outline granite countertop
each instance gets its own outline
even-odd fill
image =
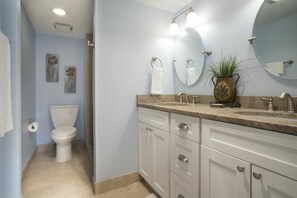
[[[151,103],[138,101],[137,106],[140,107],[148,108],[163,111],[175,113],[207,119],[246,126],[269,130],[274,132],[287,133],[285,134],[297,135],[297,118],[270,117],[266,116],[248,115],[244,115],[238,114],[236,112],[246,111],[253,112],[265,112],[265,110],[248,108],[213,108],[208,104],[199,104],[191,105],[193,104],[185,105],[170,105],[160,102],[153,102]]]

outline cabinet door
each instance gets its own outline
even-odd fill
[[[169,196],[169,133],[159,129],[153,128],[152,135],[152,144],[153,158],[152,163],[153,161],[153,182],[152,187],[164,198],[170,197]]]
[[[270,171],[253,165],[252,168],[252,197],[255,198],[297,198],[297,181],[290,179],[286,177]]]
[[[138,126],[139,136],[139,143],[138,156],[138,167],[139,173],[148,183],[151,181],[152,175],[152,161],[151,142],[151,127],[141,123],[140,122]]]
[[[214,150],[204,146],[201,146],[201,198],[250,198],[250,164],[246,162],[225,154]]]

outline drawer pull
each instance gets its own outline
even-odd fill
[[[237,170],[240,172],[244,172],[245,168],[246,167],[241,166],[237,166]]]
[[[180,194],[176,197],[179,198],[184,198],[184,196]]]
[[[262,176],[261,173],[259,173],[253,172],[253,177],[258,180],[260,180]]]
[[[186,132],[188,132],[189,128],[187,124],[183,123],[180,123],[178,126],[178,128]]]
[[[147,127],[146,126],[146,131],[150,131],[151,132],[153,130],[151,129]]]
[[[185,163],[188,163],[189,161],[186,157],[186,156],[180,154],[178,157],[178,160]]]

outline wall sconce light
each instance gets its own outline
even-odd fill
[[[186,27],[192,27],[197,24],[196,23],[197,16],[195,12],[193,10],[191,6],[190,8],[186,10],[180,14],[173,18],[171,25],[170,25],[168,34],[172,36],[175,36],[179,34],[180,33],[178,24],[174,21],[178,18],[182,16],[186,16]]]
[[[171,25],[170,25],[168,34],[171,36],[174,36],[179,34],[180,32],[178,24],[175,22],[175,19],[173,19]]]

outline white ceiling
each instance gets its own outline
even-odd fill
[[[85,38],[85,33],[92,33],[93,29],[93,0],[22,0],[22,3],[36,31],[36,32],[52,34],[62,36],[72,37]],[[57,22],[69,24],[73,25],[73,31],[71,32],[65,29],[57,30],[53,27],[53,22]],[[52,9],[56,7],[61,8],[66,10],[67,14],[66,16],[58,16],[52,13]]]
[[[24,7],[36,31],[40,33],[44,33],[62,36],[84,38],[86,33],[93,33],[93,10],[94,0],[21,0]],[[192,0],[133,0],[139,3],[152,7],[160,9],[173,13],[175,13],[185,6],[192,2]],[[62,23],[69,24],[73,25],[73,32],[66,28],[62,28],[57,31],[54,27],[53,22],[57,22]],[[58,16],[52,13],[52,9],[57,7],[65,9],[68,14],[65,16]]]
[[[165,10],[172,13],[175,13],[185,6],[192,2],[192,0],[133,0],[135,1],[146,5],[149,6],[160,9]]]

